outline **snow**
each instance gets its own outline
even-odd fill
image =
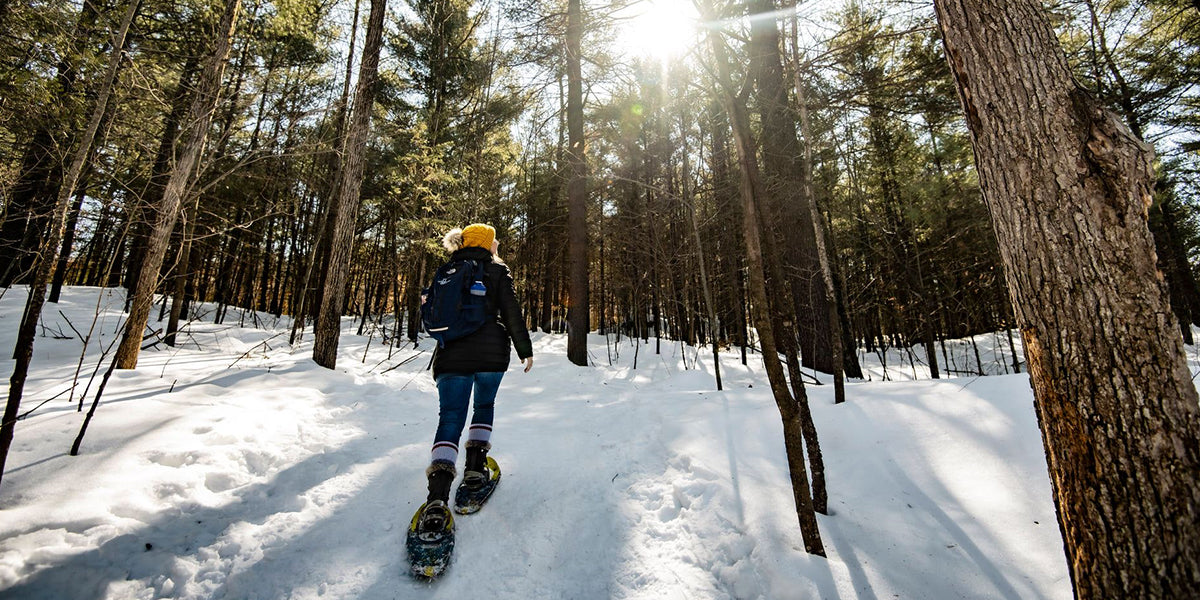
[[[825,458],[831,511],[818,517],[828,559],[804,553],[785,463],[780,420],[759,361],[742,366],[735,351],[721,356],[724,392],[715,392],[710,352],[664,343],[658,356],[652,342],[639,348],[636,370],[631,340],[592,336],[593,368],[573,367],[566,359],[566,336],[534,334],[535,366],[528,375],[513,367],[500,389],[493,442],[504,479],[488,506],[477,514],[457,517],[456,558],[446,576],[431,585],[407,576],[403,533],[425,494],[424,470],[437,419],[436,391],[427,370],[430,343],[390,350],[346,319],[337,371],[314,365],[308,339],[290,348],[287,321],[231,310],[225,324],[212,324],[212,306],[204,306],[178,348],[156,347],[143,351],[138,369],[114,373],[76,458],[66,454],[82,422],[78,398],[120,323],[122,295],[109,289],[68,288],[60,304],[47,306],[22,411],[70,389],[83,346],[71,326],[85,335],[97,315],[77,390],[50,400],[19,423],[0,491],[0,596],[7,599],[312,598],[607,598],[1070,598],[1071,591],[1027,377],[1020,375],[901,381],[929,373],[889,357],[887,380],[880,362],[864,364],[873,381],[847,384],[848,403],[834,406],[831,385],[807,387]],[[12,348],[25,292],[13,288],[0,297],[0,348]],[[1003,334],[980,352],[1001,373],[1003,361],[990,352],[1009,349]],[[94,398],[99,376],[85,398],[84,412]]]

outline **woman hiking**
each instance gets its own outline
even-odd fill
[[[451,253],[450,262],[474,261],[483,267],[483,276],[476,275],[470,294],[486,296],[485,319],[479,329],[462,337],[447,341],[435,351],[432,367],[440,402],[439,420],[431,453],[431,462],[426,472],[428,480],[428,498],[418,522],[418,532],[442,531],[450,520],[448,504],[450,488],[455,477],[460,438],[467,419],[468,407],[473,390],[474,404],[467,438],[464,474],[458,495],[460,499],[490,483],[493,475],[488,466],[487,454],[490,448],[495,396],[510,361],[511,349],[514,345],[527,373],[532,367],[532,346],[508,267],[499,259],[495,228],[485,224],[472,224],[462,229],[453,229],[443,236],[443,246]],[[476,506],[458,506],[459,512],[470,512]]]

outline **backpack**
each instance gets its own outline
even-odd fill
[[[444,348],[447,342],[475,333],[487,320],[486,291],[483,281],[486,267],[478,260],[456,260],[445,264],[438,269],[430,286],[422,291],[421,315],[423,324],[429,335],[438,341],[439,347]]]

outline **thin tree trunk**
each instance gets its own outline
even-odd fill
[[[687,127],[683,127],[684,133],[682,139],[684,147],[683,155],[684,185],[683,195],[686,200],[692,230],[696,247],[701,287],[708,319],[708,334],[712,344],[714,372],[716,387],[718,391],[723,389],[720,371],[718,330],[717,319],[710,287],[705,255],[696,215],[694,199],[687,183],[689,179],[689,163],[686,136]]]
[[[744,270],[740,265],[735,272],[735,286],[737,290],[737,304],[740,341],[740,359],[743,366],[747,366],[747,359],[748,347],[750,343],[749,336],[748,307]]]
[[[65,284],[66,275],[69,265],[69,261],[73,248],[75,230],[83,202],[86,196],[86,177],[81,177],[81,182],[75,195],[75,199],[69,210],[63,237],[62,246],[58,256],[58,260],[52,280],[48,302],[55,303],[59,301],[62,289]]]
[[[1020,356],[1015,349],[1015,345],[1010,324],[1006,324],[1006,333],[1013,359],[1012,366],[1015,373],[1021,373],[1020,364]],[[943,350],[944,348],[944,341],[943,343]]]
[[[754,18],[750,24],[749,65],[758,92],[755,96],[761,120],[762,177],[767,201],[760,207],[767,222],[783,226],[776,228],[787,235],[778,236],[767,228],[762,233],[776,238],[798,268],[788,276],[786,284],[781,278],[775,285],[788,285],[793,291],[794,311],[804,366],[832,373],[836,369],[831,346],[830,313],[833,309],[820,289],[824,286],[815,238],[820,221],[813,221],[811,211],[805,210],[807,199],[800,197],[803,193],[801,154],[794,119],[789,110],[778,25],[775,18]],[[749,0],[749,10],[756,15],[772,15],[776,9],[773,0]]]
[[[820,214],[812,188],[812,135],[804,83],[801,80],[797,17],[793,14],[792,43],[794,54],[794,87],[800,118],[803,148],[801,176],[803,201],[809,213],[813,224],[816,253],[823,281],[829,322],[828,332],[831,349],[835,396],[835,404],[845,402],[844,373],[844,352],[842,340],[842,332],[828,247],[825,237],[824,220]]]
[[[382,44],[383,22],[386,11],[386,0],[371,0],[371,7],[351,119],[344,143],[344,157],[338,196],[333,214],[333,238],[322,291],[322,300],[314,330],[314,361],[329,369],[335,368],[340,334],[340,321],[345,294],[360,198],[361,184],[370,119],[377,87],[379,55]]]
[[[193,204],[191,218],[186,215],[181,239],[180,258],[173,280],[172,299],[169,318],[164,340],[168,346],[175,346],[180,319],[187,297],[187,283],[191,277],[190,270],[193,266],[190,259],[194,226],[197,217],[198,199]]]
[[[743,226],[750,283],[749,292],[757,317],[755,321],[765,369],[783,424],[785,447],[797,513],[806,550],[810,554],[825,556],[815,514],[804,456],[802,427],[797,402],[788,389],[786,377],[778,357],[776,341],[769,314],[763,253],[760,231],[759,199],[763,191],[757,164],[754,141],[750,135],[750,121],[747,111],[731,88],[727,52],[718,32],[709,31],[708,35],[716,59],[722,98],[732,122],[738,150],[738,161],[741,172],[741,193],[744,203]],[[711,10],[702,10],[702,14],[710,14]]]
[[[1156,262],[1146,214],[1152,198],[1151,151],[1077,84],[1041,3],[1030,0],[935,0],[943,41],[972,136],[983,195],[993,220],[1016,318],[1021,331],[1072,581],[1078,598],[1180,598],[1194,596],[1200,579],[1200,406],[1184,357],[1182,342]]]
[[[424,249],[419,249],[419,258],[416,271],[410,273],[406,296],[407,330],[407,339],[414,344],[415,350],[421,325],[420,310],[420,294],[422,279],[426,269],[428,254]]]
[[[2,475],[14,435],[15,422],[19,412],[24,385],[32,358],[37,326],[45,301],[46,287],[50,282],[55,264],[55,252],[61,242],[70,201],[106,109],[119,68],[128,32],[140,5],[140,0],[130,0],[119,30],[112,38],[112,49],[107,71],[87,128],[81,138],[58,194],[52,215],[50,231],[35,264],[34,276],[19,330],[14,355],[15,362],[3,419],[0,423],[0,478]]]
[[[142,334],[147,322],[154,292],[157,286],[159,273],[167,247],[167,242],[176,221],[180,204],[202,152],[212,115],[217,105],[221,78],[229,51],[241,0],[227,0],[220,24],[217,29],[213,52],[206,61],[189,112],[188,121],[189,129],[178,161],[174,166],[160,202],[156,208],[154,226],[149,236],[135,289],[131,291],[132,300],[124,334],[116,355],[118,369],[136,368],[142,340]]]

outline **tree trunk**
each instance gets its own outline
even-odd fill
[[[681,112],[683,134],[681,138],[683,145],[683,195],[687,204],[688,214],[696,248],[700,282],[707,318],[708,335],[712,346],[714,375],[716,388],[720,392],[723,388],[720,371],[718,325],[715,308],[711,291],[706,260],[695,209],[695,200],[689,187],[690,176],[689,154],[687,146],[687,138],[688,124],[686,120],[686,112]]]
[[[82,205],[86,196],[87,176],[82,175],[74,201],[69,209],[62,242],[62,248],[58,255],[58,261],[53,275],[48,302],[55,303],[59,302],[61,292],[66,280],[66,273],[69,267],[69,261],[73,248],[75,231]]]
[[[128,32],[140,4],[140,0],[131,0],[118,32],[113,35],[111,55],[106,75],[87,128],[82,135],[59,191],[51,218],[50,230],[35,264],[33,281],[20,326],[14,354],[15,364],[11,377],[8,398],[0,428],[0,477],[14,436],[15,425],[23,394],[23,388],[32,358],[37,326],[44,303],[47,285],[50,281],[55,263],[55,252],[62,239],[69,203],[105,111],[115,81]]]
[[[568,0],[568,22],[566,36],[566,50],[568,81],[567,119],[568,123],[568,233],[570,258],[569,311],[568,358],[574,365],[587,366],[587,336],[590,328],[589,317],[588,239],[587,220],[587,169],[585,155],[581,61],[582,15],[581,0]]]
[[[759,202],[763,187],[759,173],[754,142],[750,134],[750,120],[746,109],[731,87],[727,52],[718,32],[710,31],[708,35],[716,59],[722,98],[732,122],[738,151],[738,163],[742,174],[740,187],[744,204],[743,231],[749,276],[749,295],[756,317],[755,322],[761,348],[764,365],[783,425],[785,446],[795,503],[806,551],[811,554],[825,556],[816,518],[804,459],[802,425],[797,403],[789,391],[783,368],[779,360],[776,341],[769,314],[760,227]]]
[[[983,195],[991,213],[1017,321],[1022,334],[1065,547],[1077,598],[1177,598],[1194,596],[1200,577],[1200,410],[1162,278],[1156,271],[1154,245],[1146,223],[1153,178],[1149,149],[1077,85],[1040,2],[1029,0],[935,0],[945,48],[972,136]]]
[[[830,348],[832,373],[834,380],[835,404],[845,402],[844,375],[844,355],[841,325],[828,246],[825,237],[824,220],[821,216],[812,187],[812,133],[804,84],[801,78],[801,68],[798,40],[798,18],[793,14],[792,45],[794,52],[794,87],[803,137],[803,149],[801,174],[802,198],[813,225],[815,249],[824,289],[828,321],[828,336]]]
[[[181,237],[180,252],[180,258],[172,282],[172,299],[168,323],[165,333],[164,342],[169,346],[175,347],[179,324],[187,298],[187,284],[191,277],[191,270],[194,266],[191,262],[194,226],[195,222],[198,217],[198,200],[192,205],[190,218],[185,214],[185,221]]]
[[[147,241],[135,288],[131,292],[130,312],[122,340],[116,355],[118,369],[131,369],[136,367],[142,339],[168,240],[175,223],[181,201],[202,152],[213,111],[217,105],[221,79],[240,7],[240,0],[227,0],[220,24],[217,29],[213,52],[206,61],[188,115],[188,129],[178,161],[172,170],[161,200],[156,207],[154,224]]]
[[[59,56],[56,66],[55,85],[57,89],[54,101],[36,127],[22,156],[18,178],[8,191],[3,221],[0,225],[0,287],[7,287],[15,283],[30,283],[43,243],[52,226],[55,203],[64,178],[64,160],[69,144],[60,139],[61,129],[74,133],[76,114],[76,87],[81,65],[86,62],[85,50],[95,43],[92,37],[99,14],[96,1],[83,1],[67,48]]]
[[[761,151],[763,181],[768,201],[760,207],[772,223],[781,224],[781,249],[791,255],[795,268],[788,276],[788,284],[794,291],[796,321],[800,336],[802,360],[804,366],[831,373],[835,370],[829,331],[831,306],[824,295],[815,234],[818,223],[804,207],[801,155],[794,118],[789,109],[778,27],[775,18],[753,18],[751,22],[751,40],[748,46],[750,67],[757,89],[757,107],[762,123]],[[750,0],[748,9],[756,15],[773,15],[776,9],[774,0]],[[775,235],[769,230],[764,230],[763,235]]]
[[[348,276],[360,197],[361,185],[370,120],[377,86],[377,74],[387,0],[371,0],[371,7],[351,120],[346,132],[344,147],[344,158],[337,200],[332,215],[333,238],[321,293],[322,299],[314,330],[314,361],[329,369],[335,368],[340,332],[340,323]]]
[[[135,289],[145,253],[148,225],[145,220],[136,217],[144,212],[147,207],[161,203],[166,186],[170,179],[172,164],[181,125],[188,113],[189,106],[194,99],[195,80],[201,67],[199,54],[202,50],[189,53],[172,94],[170,112],[166,115],[161,136],[149,178],[140,196],[133,196],[131,204],[127,209],[131,222],[130,233],[131,238],[129,256],[126,265],[128,269],[125,278],[125,287],[129,290]],[[123,269],[119,263],[113,272],[121,273]],[[132,297],[128,296],[126,302],[126,311]]]
[[[417,267],[416,271],[410,271],[406,295],[407,333],[407,339],[414,344],[415,349],[422,323],[420,315],[420,294],[422,287],[422,278],[425,274],[427,261],[429,257],[427,250],[419,249],[419,261],[416,261]]]
[[[332,109],[334,115],[336,148],[326,154],[328,178],[325,203],[316,229],[317,237],[313,246],[303,281],[304,290],[300,305],[302,310],[295,311],[290,343],[294,343],[297,336],[297,327],[302,334],[305,319],[311,316],[315,319],[321,310],[322,294],[329,269],[329,255],[334,235],[333,231],[345,162],[347,136],[346,125],[349,108],[349,95],[353,78],[353,67],[359,19],[360,1],[356,0],[341,94],[338,101]],[[314,288],[312,279],[314,268],[318,279]]]

